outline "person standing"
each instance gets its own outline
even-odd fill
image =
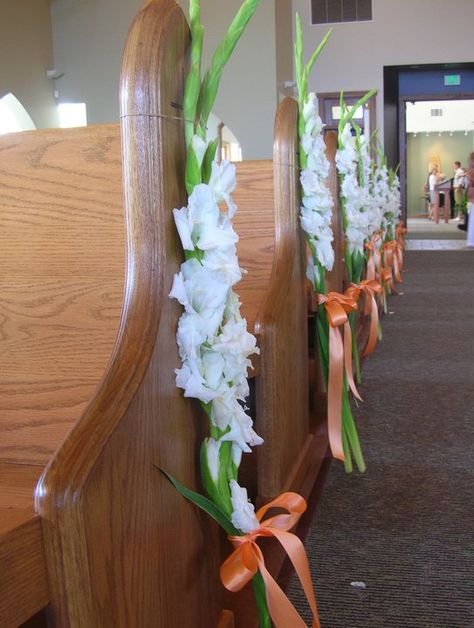
[[[453,193],[454,191],[454,202],[457,213],[456,219],[459,221],[462,217],[462,212],[461,210],[464,192],[465,170],[461,167],[461,163],[459,161],[455,161],[454,164]]]
[[[466,175],[467,177],[467,190],[468,212],[467,246],[470,248],[474,248],[474,152],[471,152],[469,156],[467,171]]]
[[[434,165],[430,172],[428,180],[429,192],[430,199],[429,208],[429,220],[435,220],[435,222],[439,222],[439,198],[440,197],[436,198],[436,193],[435,189],[438,181],[438,168]]]

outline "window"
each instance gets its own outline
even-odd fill
[[[327,129],[337,129],[340,118],[340,94],[336,93],[318,93],[318,106],[319,114]],[[357,123],[361,128],[363,132],[369,135],[374,132],[376,123],[376,99],[373,95],[364,106],[356,110],[354,118]],[[347,106],[351,107],[367,92],[353,92],[349,91],[344,93],[344,99]]]
[[[83,126],[87,126],[87,122],[86,103],[61,103],[58,105],[59,121],[59,126],[62,128],[70,128]]]
[[[35,125],[33,121],[26,110],[14,95],[10,93],[0,98],[0,134],[3,134],[27,130],[36,129]]]
[[[367,21],[372,20],[372,0],[312,0],[312,24],[318,24],[339,23],[344,22]]]

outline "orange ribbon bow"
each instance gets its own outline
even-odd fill
[[[382,246],[385,256],[385,265],[390,268],[393,267],[396,279],[399,283],[403,281],[400,274],[399,260],[398,251],[399,250],[397,240],[392,240],[387,242]]]
[[[399,224],[396,229],[396,233],[397,249],[396,253],[398,260],[400,271],[403,270],[403,254],[405,247],[405,235],[408,230],[403,226],[403,222]]]
[[[405,247],[405,236],[408,231],[409,230],[405,227],[403,222],[401,222],[396,228],[396,237],[397,241],[403,250]]]
[[[361,292],[365,295],[365,301],[364,314],[369,315],[371,320],[370,324],[369,337],[365,348],[362,354],[364,357],[372,353],[377,343],[379,316],[377,303],[375,298],[375,294],[381,294],[382,288],[380,282],[373,280],[364,280],[358,284],[351,283],[345,294],[353,298],[358,301]]]
[[[365,244],[365,248],[369,251],[369,254],[367,264],[367,279],[371,280],[375,280],[381,277],[382,269],[382,265],[381,254],[377,243],[381,236],[381,232],[376,232],[368,243]]]
[[[349,296],[334,292],[326,294],[318,294],[318,304],[324,304],[329,322],[329,362],[328,385],[328,430],[329,442],[333,457],[345,461],[342,442],[342,390],[345,372],[349,386],[356,398],[362,400],[357,390],[354,380],[352,368],[352,338],[351,329],[347,314],[358,309],[355,300]],[[344,325],[344,341],[339,328]]]
[[[320,628],[317,607],[311,580],[309,567],[304,547],[300,539],[288,531],[295,526],[307,506],[305,501],[298,493],[286,492],[259,509],[256,514],[260,526],[251,532],[241,536],[232,536],[228,537],[236,549],[222,565],[220,571],[221,581],[228,590],[235,592],[241,590],[259,570],[265,583],[267,603],[270,615],[277,628],[306,628],[306,624],[266,568],[262,552],[256,542],[257,537],[274,537],[280,542],[290,559],[301,582],[313,615],[313,628]],[[280,514],[262,521],[263,517],[269,509],[274,507],[283,508],[290,514]]]
[[[393,293],[397,294],[397,292],[394,284],[393,277],[392,269],[387,266],[383,268],[382,273],[382,280],[383,284],[387,284],[391,287],[390,288]]]

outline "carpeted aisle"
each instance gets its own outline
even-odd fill
[[[333,463],[306,545],[316,586],[322,628],[470,628],[474,625],[474,253],[468,251],[407,252],[405,280],[400,289],[405,294],[391,297],[389,307],[393,313],[383,318],[384,338],[364,367],[364,382],[360,389],[365,402],[355,411],[368,469],[365,475],[346,476],[341,464]],[[310,625],[297,583],[293,579],[288,593]],[[354,589],[352,581],[364,581],[366,589]]]

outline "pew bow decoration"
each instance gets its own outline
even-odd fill
[[[396,228],[397,253],[400,271],[404,270],[403,269],[404,261],[404,252],[406,245],[405,240],[405,236],[408,230],[401,222]]]
[[[382,290],[381,282],[367,278],[358,284],[351,283],[345,294],[349,296],[358,302],[361,294],[365,295],[364,314],[370,317],[370,323],[369,334],[366,346],[362,354],[365,357],[371,354],[374,350],[377,343],[379,327],[379,314],[377,302],[375,296],[376,294],[380,295]]]
[[[399,261],[398,248],[398,242],[395,240],[391,240],[382,244],[382,250],[384,254],[385,263],[384,265],[389,268],[393,269],[395,278],[398,283],[402,282],[402,277],[401,277]]]
[[[306,509],[306,501],[299,495],[292,492],[286,492],[259,509],[255,515],[259,526],[244,535],[237,536],[229,535],[229,539],[236,549],[222,565],[220,573],[222,582],[227,589],[234,592],[241,590],[259,570],[265,584],[268,608],[275,626],[283,628],[289,627],[302,628],[307,626],[266,568],[262,552],[256,542],[257,537],[273,537],[279,541],[291,561],[300,580],[313,615],[313,628],[320,628],[316,602],[312,586],[309,567],[304,547],[300,539],[290,532]],[[270,508],[281,508],[287,510],[288,514],[280,514],[261,521]]]
[[[342,407],[342,394],[344,386],[344,374],[347,380],[347,384],[356,398],[362,400],[355,385],[352,368],[352,334],[348,314],[357,310],[357,302],[350,296],[334,292],[330,292],[326,294],[318,294],[318,303],[324,306],[329,324],[329,357],[328,380],[328,429],[329,441],[333,457],[345,461],[343,442]],[[341,327],[343,327],[343,333],[341,333]]]
[[[382,259],[379,244],[381,237],[381,233],[377,232],[371,237],[370,241],[365,243],[365,248],[368,252],[367,263],[367,270],[366,275],[368,280],[379,280],[382,273]]]

